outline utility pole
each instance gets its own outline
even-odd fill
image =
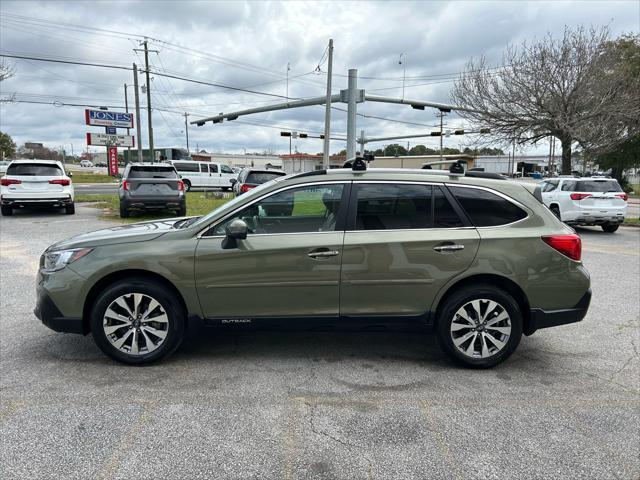
[[[125,82],[124,86],[125,106],[125,112],[127,113],[129,112],[128,105],[128,98],[127,85]],[[131,159],[131,148],[127,146],[127,159],[130,163]],[[127,133],[127,136],[131,135],[130,134],[130,129],[128,128],[126,129]]]
[[[134,97],[135,101],[136,123],[137,144],[138,156],[138,161],[141,162],[143,161],[142,145],[141,134],[141,124],[139,96],[139,92],[138,77],[137,67],[135,63],[133,63],[134,83]]]
[[[188,127],[188,123],[187,119],[189,115],[186,111],[184,114],[185,120],[185,128],[186,138],[187,152],[190,153],[189,146],[189,140]]]
[[[149,144],[149,148],[151,156],[151,163],[155,162],[155,157],[153,137],[152,116],[151,102],[150,81],[150,75],[148,57],[149,50],[148,47],[148,41],[145,39],[142,43],[144,48],[142,51],[144,51],[145,63],[146,85],[146,89],[148,117],[148,126]],[[134,51],[140,51],[139,49],[134,49]],[[156,49],[152,51],[157,53]]]
[[[348,107],[347,120],[347,159],[355,158],[356,130],[357,100],[358,91],[357,90],[357,69],[349,69],[348,74],[348,78],[347,103]]]
[[[325,109],[325,123],[324,134],[323,157],[323,169],[330,169],[330,134],[331,112],[332,81],[333,44],[333,39],[330,38],[328,48],[328,63],[327,86]]]

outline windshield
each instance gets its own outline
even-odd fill
[[[58,166],[49,164],[39,164],[36,163],[32,164],[13,164],[8,167],[6,175],[21,176],[62,176],[63,172]]]
[[[284,176],[284,173],[280,172],[266,172],[254,171],[249,173],[245,182],[251,184],[261,184],[269,181],[280,176]]]
[[[162,178],[173,179],[178,178],[176,172],[173,167],[159,166],[155,167],[145,166],[141,166],[137,167],[132,167],[128,174],[128,178]]]
[[[282,176],[263,184],[251,190],[250,193],[236,197],[228,202],[215,209],[206,215],[202,216],[195,222],[188,225],[190,226],[197,227],[201,227],[209,223],[211,219],[217,216],[233,210],[237,205],[244,202],[249,198],[253,197],[258,194],[267,189],[274,184],[284,180],[287,176]]]
[[[578,181],[576,186],[575,191],[582,192],[623,192],[620,186],[616,180],[582,180]]]

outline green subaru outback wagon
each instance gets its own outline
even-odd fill
[[[414,323],[432,328],[443,350],[454,360],[470,367],[492,367],[512,355],[523,335],[531,335],[538,329],[581,321],[586,314],[591,297],[589,276],[581,261],[581,241],[571,228],[564,225],[522,183],[425,170],[391,169],[354,170],[345,168],[277,178],[201,217],[145,222],[83,234],[50,246],[42,255],[37,283],[36,316],[52,330],[92,335],[102,352],[119,361],[135,365],[160,360],[177,349],[185,333],[199,324],[258,324],[276,320],[281,324]]]

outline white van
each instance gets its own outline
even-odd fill
[[[200,188],[220,188],[224,190],[229,190],[233,187],[231,180],[237,178],[237,175],[228,165],[214,162],[181,161],[171,161],[183,181],[187,191],[193,187]]]

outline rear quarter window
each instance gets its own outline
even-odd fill
[[[14,164],[9,166],[6,172],[6,175],[22,176],[60,176],[64,175],[63,170],[56,165],[32,163],[34,164]]]
[[[473,224],[477,227],[484,227],[504,225],[518,221],[526,217],[527,213],[522,209],[510,201],[500,196],[485,190],[477,188],[457,187],[448,187],[465,212]]]

